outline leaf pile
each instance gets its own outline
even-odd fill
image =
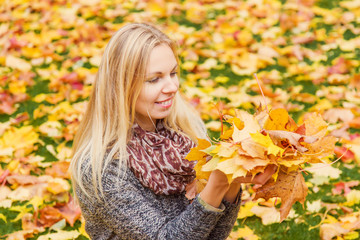
[[[235,116],[234,109],[242,109],[253,114],[263,100],[252,74],[257,73],[262,85],[267,104],[275,109],[284,108],[295,121],[300,123],[315,111],[327,122],[330,135],[340,139],[335,148],[335,154],[342,159],[330,166],[319,163],[313,164],[304,176],[308,190],[304,209],[296,202],[284,222],[279,223],[280,215],[273,198],[261,203],[252,201],[255,193],[251,185],[243,189],[243,203],[231,239],[332,239],[355,239],[360,237],[359,215],[360,209],[360,39],[360,8],[358,0],[178,0],[167,1],[163,0],[75,0],[71,1],[53,0],[12,0],[0,2],[0,216],[0,239],[88,239],[84,229],[84,222],[72,200],[72,191],[67,170],[70,159],[73,138],[83,115],[104,48],[110,38],[120,27],[129,22],[145,22],[155,24],[179,44],[181,75],[181,92],[200,113],[212,138],[220,138],[221,127],[219,110],[225,115]],[[241,122],[234,120],[238,130],[242,129]],[[224,132],[230,127],[224,122]],[[68,207],[74,211],[63,211]],[[307,148],[306,144],[301,142],[301,146]]]
[[[254,199],[263,198],[267,200],[273,197],[280,197],[282,201],[282,205],[280,209],[281,217],[281,221],[285,219],[289,212],[293,204],[297,201],[304,203],[307,193],[307,187],[304,179],[302,175],[299,171],[300,166],[306,163],[314,163],[325,162],[324,158],[333,155],[336,141],[336,137],[327,135],[327,124],[319,114],[311,114],[299,127],[295,122],[288,114],[285,109],[279,108],[270,111],[268,115],[266,111],[259,111],[254,116],[243,110],[235,110],[235,116],[228,119],[231,123],[230,128],[223,133],[220,137],[220,141],[213,145],[211,145],[204,140],[200,140],[200,144],[189,152],[186,159],[193,161],[198,160],[195,168],[198,179],[208,178],[211,171],[218,169],[226,174],[230,183],[236,178],[249,176],[253,177],[257,174],[263,172],[268,165],[274,165],[278,166],[278,170],[273,176],[273,180],[258,189]],[[208,156],[211,156],[211,160],[206,161]]]

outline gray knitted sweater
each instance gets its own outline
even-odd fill
[[[206,210],[197,198],[191,202],[183,195],[155,195],[152,190],[144,187],[134,175],[131,170],[127,168],[119,175],[123,175],[123,181],[117,181],[119,178],[118,161],[114,160],[107,168],[104,174],[102,184],[104,190],[105,200],[98,200],[94,197],[89,198],[75,187],[83,215],[85,219],[85,228],[91,239],[101,240],[106,239],[143,240],[147,239],[192,240],[202,240],[204,239],[219,240],[227,238],[236,220],[240,205],[240,198],[235,205],[224,201],[225,210],[221,212]],[[84,173],[86,183],[91,186],[90,182],[91,171]]]

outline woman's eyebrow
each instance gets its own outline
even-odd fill
[[[153,72],[148,74],[148,76],[155,75],[160,75],[164,73],[157,71],[159,72]],[[175,65],[171,71],[172,73],[178,66],[178,64],[175,64]]]

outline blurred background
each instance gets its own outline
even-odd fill
[[[181,91],[185,97],[200,113],[213,139],[218,138],[221,126],[219,113],[230,113],[237,108],[253,113],[260,104],[275,108],[285,108],[299,124],[308,113],[317,112],[329,123],[329,133],[339,139],[334,154],[326,159],[330,162],[342,156],[340,161],[326,167],[316,169],[304,175],[309,191],[305,205],[295,204],[286,220],[279,224],[279,201],[251,201],[254,191],[250,185],[244,189],[243,203],[237,222],[229,239],[359,239],[360,227],[360,165],[360,0],[245,0],[241,1],[191,0],[178,1],[60,0],[0,0],[0,239],[88,239],[79,207],[73,201],[70,177],[67,171],[70,162],[72,142],[86,105],[104,48],[111,36],[123,25],[130,22],[146,22],[156,25],[178,43],[181,62]],[[266,100],[261,95],[254,73],[258,76]]]

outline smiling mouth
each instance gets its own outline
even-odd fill
[[[171,99],[164,101],[160,102],[156,102],[156,104],[162,105],[161,106],[166,108],[171,106],[172,104],[172,99]]]

